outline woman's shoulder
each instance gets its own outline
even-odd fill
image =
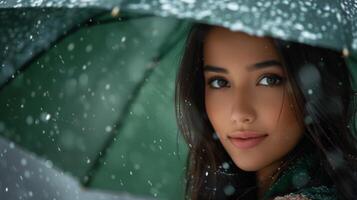
[[[282,196],[278,196],[273,199],[274,200],[336,200],[337,198],[336,189],[333,187],[321,186],[317,186],[319,187],[311,187],[302,189],[294,193],[292,193]]]

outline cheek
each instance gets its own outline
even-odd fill
[[[221,130],[221,127],[225,127],[224,122],[228,122],[229,110],[229,101],[230,101],[226,94],[222,93],[219,94],[218,92],[214,93],[207,93],[206,91],[205,98],[205,108],[209,119],[212,125],[218,133],[219,132],[224,130]]]
[[[257,113],[258,113],[258,119],[260,123],[264,123],[262,125],[267,128],[270,127],[275,126],[279,119],[279,115],[281,119],[282,118],[283,112],[282,108],[287,107],[284,105],[288,102],[284,102],[287,97],[286,95],[284,98],[284,91],[281,89],[269,89],[263,88],[266,90],[263,90],[263,89],[256,93],[255,97],[251,100]]]
[[[283,105],[280,116],[277,121],[278,121],[277,128],[277,132],[280,136],[281,140],[294,143],[299,139],[303,132],[304,126],[303,122],[296,112],[298,112],[296,104],[293,103],[293,101],[291,97],[285,96]]]

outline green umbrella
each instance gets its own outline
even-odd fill
[[[1,113],[0,134],[20,145],[50,160],[57,166],[79,178],[87,186],[151,195],[163,199],[182,199],[183,183],[183,175],[185,149],[176,147],[183,144],[176,134],[173,99],[174,79],[185,37],[192,22],[202,22],[221,26],[259,36],[265,35],[330,48],[344,52],[351,68],[356,65],[357,39],[357,1],[320,1],[265,1],[240,0],[232,1],[182,0],[173,1],[165,0],[82,0],[78,1],[66,0],[28,0],[26,1],[0,1],[0,40],[1,64],[0,73],[1,95],[0,105]],[[180,160],[176,155],[180,153],[184,156]]]

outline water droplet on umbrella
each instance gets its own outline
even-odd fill
[[[52,168],[53,167],[53,163],[49,160],[46,160],[45,162],[45,166],[48,168]]]
[[[43,114],[42,112],[40,117],[42,121],[46,122],[50,120],[51,116],[49,113],[44,112]]]
[[[24,158],[21,159],[21,164],[22,166],[26,166],[27,164],[27,160]]]
[[[89,81],[89,79],[88,75],[84,73],[85,74],[81,74],[79,77],[79,84],[83,87],[87,86]]]
[[[0,122],[0,132],[6,131],[5,130],[5,124],[2,122]]]
[[[68,51],[73,51],[75,47],[75,44],[74,43],[70,43],[67,47]]]
[[[227,8],[230,10],[237,11],[239,9],[239,5],[237,3],[233,2],[229,2],[228,4],[227,2]]]
[[[111,132],[112,131],[112,127],[110,126],[106,126],[105,131],[107,132]]]
[[[26,178],[30,178],[30,174],[31,175],[29,171],[27,169],[24,173],[24,177]]]
[[[111,176],[112,181],[113,180],[117,179],[116,178],[116,177],[113,173]]]
[[[110,84],[106,84],[105,87],[106,90],[109,90],[111,86]]]
[[[89,45],[86,46],[85,51],[88,53],[92,51],[93,50],[93,46],[89,44]]]

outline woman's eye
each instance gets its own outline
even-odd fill
[[[213,79],[209,79],[208,84],[211,88],[218,89],[222,87],[226,87],[228,83],[227,81],[221,78],[211,78]]]
[[[279,85],[282,83],[283,79],[283,78],[277,75],[266,75],[262,77],[259,82],[260,85],[268,86],[272,86]]]

